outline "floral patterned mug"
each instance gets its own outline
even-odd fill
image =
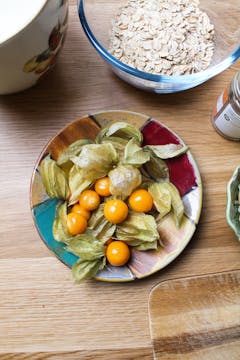
[[[0,2],[0,95],[18,92],[26,89],[36,84],[40,77],[44,74],[54,65],[58,53],[62,45],[66,33],[68,14],[68,0],[33,0],[9,0]]]

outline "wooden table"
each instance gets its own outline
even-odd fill
[[[240,144],[225,140],[215,132],[209,119],[217,97],[240,67],[240,61],[227,71],[197,88],[177,94],[161,95],[143,92],[128,85],[119,79],[111,72],[86,39],[79,22],[74,1],[71,1],[69,30],[65,46],[55,70],[37,86],[20,94],[0,97],[0,145],[1,153],[0,171],[1,189],[0,262],[0,359],[134,359],[152,359],[152,354],[148,318],[148,300],[150,289],[164,279],[226,271],[240,268],[240,245],[225,219],[226,185],[235,168],[240,162]],[[32,220],[29,203],[29,183],[34,164],[42,148],[57,131],[70,121],[88,113],[107,109],[123,109],[141,112],[160,120],[180,135],[189,146],[200,168],[204,187],[203,210],[198,229],[184,252],[167,268],[144,280],[121,284],[90,281],[78,286],[73,284],[70,270],[57,260],[40,239]]]

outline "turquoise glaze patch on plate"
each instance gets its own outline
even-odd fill
[[[141,129],[144,140],[144,144],[155,145],[174,143],[177,144],[184,144],[181,138],[161,123],[142,114],[125,111],[108,111],[87,116],[73,122],[68,125],[48,143],[42,152],[36,164],[32,177],[30,194],[32,214],[37,229],[41,238],[60,260],[70,267],[77,261],[77,257],[66,251],[65,244],[59,242],[54,239],[52,233],[52,227],[54,219],[56,207],[59,201],[48,197],[43,186],[39,169],[40,162],[46,154],[51,154],[51,157],[56,160],[61,152],[69,146],[73,142],[81,138],[88,138],[94,140],[101,127],[106,126],[109,122],[126,121]],[[194,233],[199,220],[202,206],[202,186],[200,174],[196,163],[189,149],[186,153],[176,158],[167,160],[171,182],[175,184],[179,191],[183,200],[185,210],[184,214],[184,218],[180,228],[177,228],[171,216],[165,216],[159,224],[158,229],[163,245],[156,251],[146,251],[142,252],[134,249],[131,250],[131,258],[129,262],[126,266],[118,267],[107,265],[103,270],[99,272],[95,278],[103,281],[118,282],[131,281],[137,278],[144,278],[158,271],[163,268],[171,262],[180,254],[191,239]]]

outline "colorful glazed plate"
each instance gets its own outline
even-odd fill
[[[239,213],[238,211],[239,205],[236,204],[237,199],[238,201],[238,196],[240,180],[240,166],[238,166],[235,170],[231,178],[228,183],[227,188],[227,197],[226,218],[229,225],[235,233],[235,234],[240,242],[240,228]]]
[[[30,195],[32,212],[35,224],[40,236],[48,247],[53,251],[58,258],[71,268],[78,258],[74,255],[66,251],[64,243],[57,242],[53,237],[52,232],[52,227],[55,215],[55,211],[59,200],[55,199],[50,199],[47,195],[42,182],[39,167],[41,160],[47,153],[50,153],[53,159],[57,159],[60,153],[72,143],[78,139],[83,138],[89,138],[94,140],[100,128],[105,126],[110,122],[123,121],[128,122],[140,128],[142,132],[145,144],[153,145],[173,143],[178,144],[184,144],[182,140],[173,132],[161,123],[145,115],[133,112],[121,111],[107,111],[90,115],[75,121],[66,126],[63,130],[52,139],[43,150],[36,164],[32,177]],[[194,233],[199,220],[202,206],[202,184],[198,168],[189,150],[188,152],[176,158],[168,160],[168,164],[170,175],[170,180],[178,189],[183,199],[185,211],[184,218],[180,228],[177,228],[171,216],[164,217],[158,228],[164,247],[159,247],[158,251],[147,251],[143,252],[132,249],[131,254],[131,259],[127,266],[119,267],[113,267],[108,265],[101,271],[97,274],[96,279],[104,281],[113,281],[120,282],[129,281],[146,277],[154,273],[163,268],[170,263],[181,253],[192,237]]]

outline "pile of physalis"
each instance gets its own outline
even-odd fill
[[[65,243],[67,250],[79,257],[72,269],[74,280],[78,282],[93,277],[105,266],[107,262],[114,266],[123,266],[129,261],[132,247],[141,251],[156,249],[161,245],[160,237],[157,228],[158,222],[172,210],[178,227],[181,222],[184,210],[183,204],[177,188],[169,180],[169,173],[167,164],[164,160],[178,156],[187,151],[186,146],[180,144],[156,145],[141,146],[143,140],[141,132],[133,126],[123,122],[116,122],[101,129],[94,142],[87,139],[81,139],[75,142],[62,152],[56,162],[48,155],[41,161],[41,176],[48,195],[52,198],[58,198],[63,200],[57,208],[55,220],[53,226],[53,235],[56,240]]]

